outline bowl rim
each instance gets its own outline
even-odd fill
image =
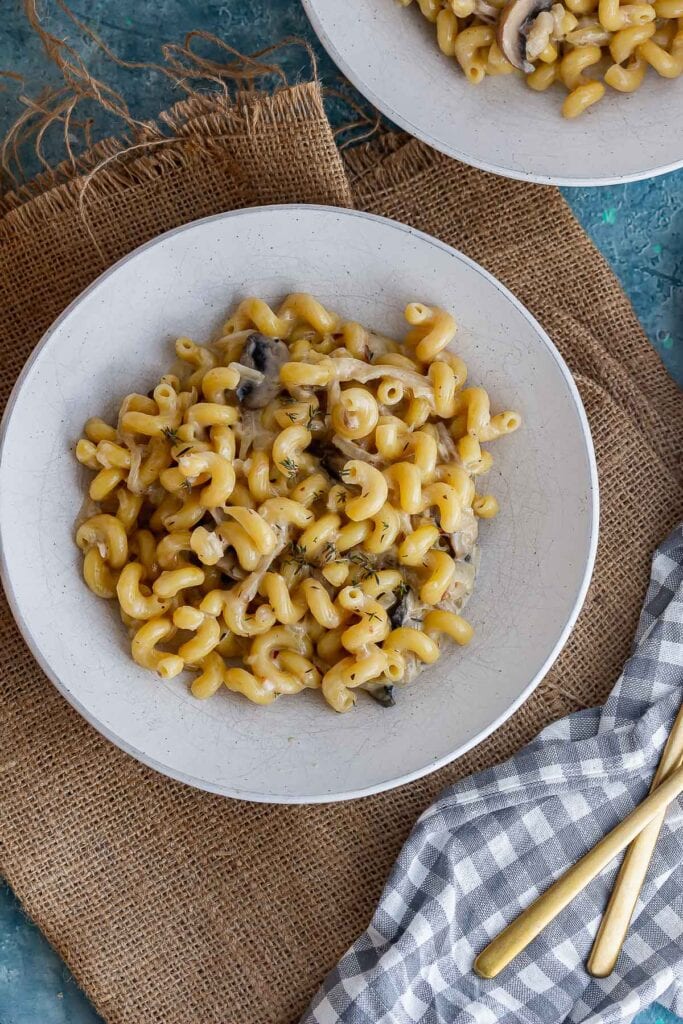
[[[442,768],[475,747],[504,724],[526,701],[549,671],[565,644],[583,606],[591,579],[597,552],[599,517],[599,487],[595,452],[587,416],[576,384],[564,359],[544,329],[515,295],[492,274],[465,254],[431,235],[394,220],[365,212],[326,205],[298,203],[265,205],[224,212],[188,222],[154,237],[121,258],[101,274],[76,296],[45,332],[24,365],[10,393],[0,424],[0,477],[1,481],[9,425],[24,384],[32,368],[64,322],[78,305],[121,267],[157,244],[200,225],[254,214],[268,216],[273,212],[315,212],[378,222],[418,238],[456,258],[481,275],[510,301],[533,328],[556,362],[574,402],[587,455],[592,509],[588,550],[585,566],[570,615],[546,660],[521,693],[495,720],[465,743],[440,758],[404,775],[358,789],[307,796],[255,793],[245,789],[210,783],[161,763],[101,723],[62,682],[43,654],[27,620],[23,616],[6,561],[2,520],[0,516],[0,576],[14,620],[30,652],[44,673],[63,697],[98,733],[139,762],[167,777],[204,791],[231,798],[261,803],[302,805],[332,803],[355,799],[387,791],[412,782]]]
[[[530,182],[538,184],[577,188],[584,187],[599,187],[623,184],[654,178],[674,171],[683,167],[683,155],[671,163],[628,173],[594,177],[551,175],[507,168],[503,165],[476,157],[457,147],[448,145],[437,139],[394,108],[390,101],[382,98],[364,82],[361,74],[354,69],[340,52],[323,27],[317,12],[316,0],[302,0],[303,7],[320,42],[335,65],[362,95],[386,117],[412,136],[447,156],[487,172],[511,179]]]

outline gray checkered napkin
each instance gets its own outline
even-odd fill
[[[515,758],[448,788],[417,822],[391,874],[371,923],[329,975],[301,1024],[560,1024],[620,1024],[631,1021],[639,1010],[657,1000],[683,1016],[683,812],[678,802],[670,809],[624,949],[612,976],[601,980],[591,979],[584,966],[615,875],[616,864],[597,879],[495,980],[481,980],[472,972],[473,957],[509,922],[643,799],[681,701],[683,690],[683,528],[678,527],[654,555],[651,580],[631,656],[605,707],[580,711],[549,726]]]

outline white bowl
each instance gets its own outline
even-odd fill
[[[405,10],[392,0],[303,0],[304,7],[320,40],[337,66],[369,101],[403,129],[447,155],[487,171],[519,179],[559,185],[588,186],[623,183],[665,173],[683,165],[683,133],[680,127],[680,113],[683,102],[683,79],[666,81],[650,70],[642,87],[630,96],[607,89],[605,98],[576,120],[565,120],[560,113],[562,92],[535,93],[515,76],[488,77],[478,86],[469,85],[455,61],[444,56],[437,48],[434,25],[427,22],[415,3]]]
[[[6,411],[0,456],[0,532],[3,578],[16,620],[34,656],[63,695],[105,736],[143,762],[168,775],[207,790],[245,799],[276,802],[313,802],[354,797],[399,785],[447,763],[500,725],[531,692],[559,652],[582,605],[595,557],[598,509],[595,462],[586,417],[568,369],[545,333],[514,297],[486,271],[441,242],[389,220],[332,208],[286,206],[261,208],[205,219],[169,232],[126,257],[89,287],[50,328],[20,376]],[[132,663],[127,635],[112,604],[93,597],[81,579],[81,557],[72,540],[88,474],[77,465],[72,451],[88,415],[114,413],[122,396],[134,389],[145,393],[172,360],[172,342],[180,333],[206,340],[239,298],[255,293],[273,302],[290,291],[307,289],[338,312],[390,333],[403,331],[402,311],[409,299],[441,304],[455,312],[460,323],[457,344],[475,379],[489,387],[494,407],[520,409],[524,428],[497,443],[495,467],[486,486],[501,499],[501,517],[482,526],[482,568],[467,614],[477,630],[472,646],[444,657],[402,692],[392,710],[365,699],[347,715],[335,715],[316,692],[307,692],[260,709],[226,690],[205,703],[192,699],[183,676],[166,683]]]

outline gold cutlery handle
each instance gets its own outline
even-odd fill
[[[482,978],[493,978],[533,941],[546,926],[652,821],[664,813],[669,804],[683,791],[683,765],[674,772],[618,825],[557,880],[493,940],[475,959],[474,969]]]
[[[665,810],[651,821],[649,825],[641,832],[628,849],[618,874],[609,902],[602,919],[587,965],[588,972],[597,977],[604,977],[610,974],[614,968],[627,933],[665,816]],[[674,723],[651,786],[653,792],[683,759],[683,706]]]

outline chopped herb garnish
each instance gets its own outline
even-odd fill
[[[166,438],[174,443],[178,442],[178,438],[176,430],[171,427],[167,426],[162,428],[162,433]]]
[[[361,552],[354,551],[347,555],[348,560],[364,568],[367,568],[371,565],[367,556]]]
[[[289,419],[293,423],[297,421],[299,417],[297,413],[291,412],[286,414]]]
[[[331,561],[335,560],[337,555],[336,547],[332,542],[328,542],[325,546],[322,553],[322,558],[323,564],[327,564]]]
[[[368,558],[368,557],[361,552],[353,552],[345,557],[361,569],[361,579],[365,580],[373,577],[375,581],[379,586],[380,580],[378,572]]]
[[[286,475],[291,481],[295,480],[299,470],[298,466],[291,458],[287,457],[280,465]]]
[[[288,547],[289,557],[283,559],[285,563],[290,562],[296,566],[295,573],[301,572],[310,565],[306,557],[306,547],[292,541]]]

